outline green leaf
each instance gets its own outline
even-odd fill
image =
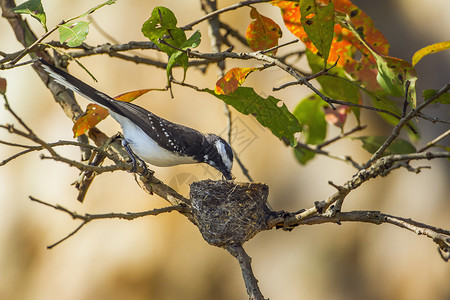
[[[297,147],[293,149],[295,158],[296,158],[298,162],[302,165],[304,165],[309,161],[315,157],[315,153],[311,151],[298,147]]]
[[[19,5],[12,9],[12,11],[21,14],[27,14],[31,16],[40,22],[44,28],[44,29],[47,33],[46,19],[46,15],[42,5],[41,0],[29,0]]]
[[[336,66],[327,72],[338,77],[326,76],[320,76],[316,78],[316,79],[322,87],[322,92],[327,96],[334,99],[350,102],[356,104],[360,104],[360,94],[358,86],[356,84],[352,84],[343,69]],[[307,49],[306,52],[307,59],[313,73],[319,72],[323,67],[322,59],[311,51]],[[359,123],[360,112],[360,108],[351,106],[351,108],[356,117]]]
[[[306,98],[301,101],[293,111],[294,116],[296,117],[303,126],[303,135],[307,144],[311,144],[315,145],[323,142],[326,136],[327,128],[327,124],[325,120],[325,114],[322,108],[323,105],[321,99],[318,95],[314,94]]]
[[[178,52],[173,53],[169,58],[166,70],[167,77],[168,81],[172,73],[172,69],[176,63],[183,67],[184,72],[183,75],[183,79],[182,81],[184,82],[188,66],[188,58],[186,54],[180,51],[176,51]]]
[[[395,114],[400,117],[402,113],[400,109],[396,105],[394,101],[388,98],[384,97],[385,93],[382,91],[375,94],[369,94],[372,104],[376,108],[385,110]],[[411,140],[417,140],[420,136],[419,130],[414,122],[407,122],[409,131],[408,132]],[[386,113],[378,112],[378,115],[382,118],[389,124],[395,126],[399,123],[399,119]]]
[[[376,60],[378,69],[377,80],[380,85],[385,91],[390,92],[391,95],[399,97],[404,97],[406,92],[406,81],[411,82],[408,90],[408,99],[412,106],[416,107],[416,98],[415,83],[417,79],[417,74],[413,66],[409,62],[393,57],[374,55]]]
[[[89,26],[90,22],[82,21],[77,22],[64,24],[59,26],[59,34],[61,43],[66,43],[70,47],[76,47],[82,44],[86,37],[89,31]]]
[[[183,78],[182,82],[184,82],[188,66],[188,58],[186,54],[186,53],[177,50],[170,56],[166,70],[168,79],[171,74],[171,71],[176,62],[177,63],[182,66],[184,71]],[[188,49],[189,48],[195,48],[200,44],[201,40],[201,33],[197,30],[180,48],[184,50]]]
[[[357,39],[371,52],[377,64],[378,73],[377,74],[377,80],[381,87],[392,96],[401,97],[405,98],[406,92],[407,82],[409,82],[408,95],[407,94],[408,100],[413,108],[416,106],[416,92],[415,85],[417,78],[417,73],[414,67],[410,63],[398,58],[382,55],[381,55],[368,44],[358,30],[353,25],[348,15],[343,18],[339,17],[337,19],[340,23],[343,26],[352,32]]]
[[[181,48],[185,50],[189,48],[194,48],[198,47],[201,41],[201,34],[199,30],[197,30],[183,45]]]
[[[450,93],[446,92],[438,97],[438,98],[433,101],[438,102],[445,104],[450,104]],[[425,101],[429,99],[437,93],[437,90],[432,89],[428,89],[423,91],[423,97]]]
[[[314,0],[301,0],[300,5],[301,23],[308,37],[317,49],[322,57],[325,67],[327,62],[334,33],[335,15],[333,2],[331,0],[328,5],[324,6],[318,3]]]
[[[294,134],[301,131],[302,127],[295,116],[289,112],[286,106],[282,101],[271,96],[264,98],[255,93],[254,89],[247,87],[239,87],[235,92],[229,95],[219,95],[214,92],[214,90],[207,89],[199,90],[208,93],[220,99],[226,103],[234,107],[238,111],[246,115],[250,114],[254,115],[260,124],[270,129],[274,135],[281,139],[288,139],[293,147],[296,143]]]
[[[188,66],[188,58],[185,53],[174,48],[186,50],[188,48],[196,48],[200,43],[201,39],[201,35],[199,31],[197,31],[187,40],[185,33],[182,29],[176,27],[177,23],[177,19],[171,10],[167,8],[159,6],[159,7],[154,8],[149,19],[144,23],[141,30],[143,34],[159,47],[162,51],[168,54],[169,58],[166,71],[167,75],[168,83],[170,86],[170,80],[169,80],[173,67],[176,63],[182,66],[184,71],[183,82],[185,77]],[[165,43],[175,46],[172,47],[160,42],[163,39]]]
[[[405,140],[401,139],[395,139],[389,146],[384,153],[384,155],[398,154],[402,154],[415,153],[416,151],[415,147],[409,142]],[[361,137],[353,138],[353,139],[361,140],[363,144],[362,147],[369,152],[373,154],[378,150],[388,137],[380,136],[365,136]]]
[[[173,13],[170,9],[163,7],[159,6],[154,8],[149,19],[144,23],[141,30],[144,36],[150,39],[154,43],[163,51],[170,55],[177,50],[158,41],[163,38],[165,42],[179,48],[187,41],[186,36],[183,30],[176,27],[177,23],[177,19]]]

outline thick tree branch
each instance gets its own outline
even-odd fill
[[[245,251],[241,245],[228,245],[226,249],[233,256],[237,259],[241,267],[242,272],[247,292],[250,300],[264,300],[264,297],[259,289],[258,282],[256,278],[253,273],[251,265],[251,259]]]

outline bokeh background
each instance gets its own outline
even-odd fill
[[[239,265],[225,250],[207,245],[193,225],[179,214],[174,213],[128,221],[120,220],[103,220],[92,222],[73,237],[51,250],[45,249],[79,226],[68,215],[30,201],[28,196],[64,206],[80,213],[133,212],[167,206],[165,200],[143,193],[129,173],[117,172],[96,177],[83,204],[77,202],[75,188],[70,184],[78,178],[77,170],[55,162],[39,159],[39,153],[32,153],[19,158],[0,168],[0,299],[247,299]],[[275,230],[261,233],[244,245],[253,260],[253,267],[263,294],[271,299],[450,299],[450,267],[438,255],[435,244],[428,239],[389,225],[346,224],[340,226],[332,224],[300,227],[289,233]],[[296,210],[309,207],[335,192],[326,182],[344,183],[355,171],[346,164],[326,158],[318,158],[306,166],[297,164],[290,150],[252,118],[232,111],[235,149],[254,179],[270,186],[270,205],[277,210]],[[377,210],[450,229],[449,164],[444,159],[414,164],[433,166],[417,175],[399,169],[388,177],[372,180],[350,194],[343,209]],[[432,43],[448,40],[450,36],[450,1],[392,0],[372,1],[354,0],[372,18],[391,44],[390,55],[409,60],[416,50]],[[72,139],[71,121],[67,119],[31,67],[22,67],[0,73],[8,82],[8,97],[13,108],[41,138],[49,142]],[[200,95],[187,88],[174,86],[174,100],[165,92],[152,92],[135,101],[162,117],[205,131],[226,135],[227,122],[223,104],[212,96]],[[120,42],[145,40],[139,30],[156,5],[168,6],[175,13],[181,26],[202,16],[199,1],[134,1],[119,1],[96,12],[93,16],[100,27]],[[142,88],[160,88],[165,86],[165,71],[120,60],[103,55],[82,59],[83,64],[98,78],[97,88],[111,95]],[[246,83],[262,95],[272,95],[283,100],[291,110],[309,92],[305,87],[293,87],[274,93],[271,89],[289,80],[285,73],[274,69],[252,74]],[[450,77],[450,56],[448,51],[429,56],[418,64],[418,95],[425,88],[440,88]],[[219,178],[218,172],[203,166],[180,166],[171,168],[155,168],[157,176],[184,195],[188,195],[188,183],[198,179]],[[95,5],[93,1],[43,0],[50,28],[60,21],[82,13]],[[7,53],[22,49],[6,20],[0,18],[0,50]],[[211,66],[205,75],[194,69],[188,70],[187,83],[212,88],[217,78],[217,69]],[[244,33],[250,20],[248,7],[223,14],[220,18]],[[330,150],[343,154],[352,154],[359,162],[369,157],[356,141],[347,140],[333,145]],[[371,127],[364,134],[389,134],[389,128],[375,114],[364,112],[362,119]],[[420,121],[423,137],[418,146],[442,133],[446,127]],[[258,10],[282,25],[279,9],[268,4],[259,4]],[[106,43],[106,37],[92,26],[86,43],[94,45]],[[196,27],[203,33],[200,51],[210,51],[206,24]],[[105,120],[99,127],[109,135],[120,129],[112,120]],[[75,147],[58,148],[61,154],[78,160],[79,152]],[[0,145],[0,161],[14,154],[18,149]],[[69,71],[88,82],[94,84],[76,64],[72,64]],[[260,65],[254,61],[227,61],[227,67]],[[4,109],[0,109],[0,123],[16,123]],[[436,106],[427,111],[448,118],[448,109]],[[38,36],[44,33],[37,21],[27,18]],[[0,139],[21,142],[4,131],[0,131]],[[237,164],[233,170],[238,181],[246,181]],[[295,38],[285,29],[281,43]],[[147,51],[146,56],[164,59],[162,55]],[[231,5],[234,1],[219,1],[220,8]],[[303,58],[298,63],[299,68],[307,68]],[[88,102],[78,96],[83,108]],[[303,46],[297,44],[281,53]],[[330,129],[329,136],[339,133],[334,129]],[[247,51],[239,46],[236,51]]]

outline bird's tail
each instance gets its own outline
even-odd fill
[[[118,100],[115,100],[111,97],[101,92],[69,74],[48,63],[42,59],[38,60],[44,70],[58,83],[78,94],[97,104],[115,112],[117,112],[117,107],[115,103]]]

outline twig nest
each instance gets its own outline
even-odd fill
[[[268,189],[267,185],[260,183],[237,183],[230,181],[219,181],[205,180],[192,183],[190,187],[190,193],[193,217],[204,239],[209,243],[216,246],[224,246],[230,244],[242,244],[261,231],[267,229],[267,221],[270,215],[271,211],[267,205]]]

